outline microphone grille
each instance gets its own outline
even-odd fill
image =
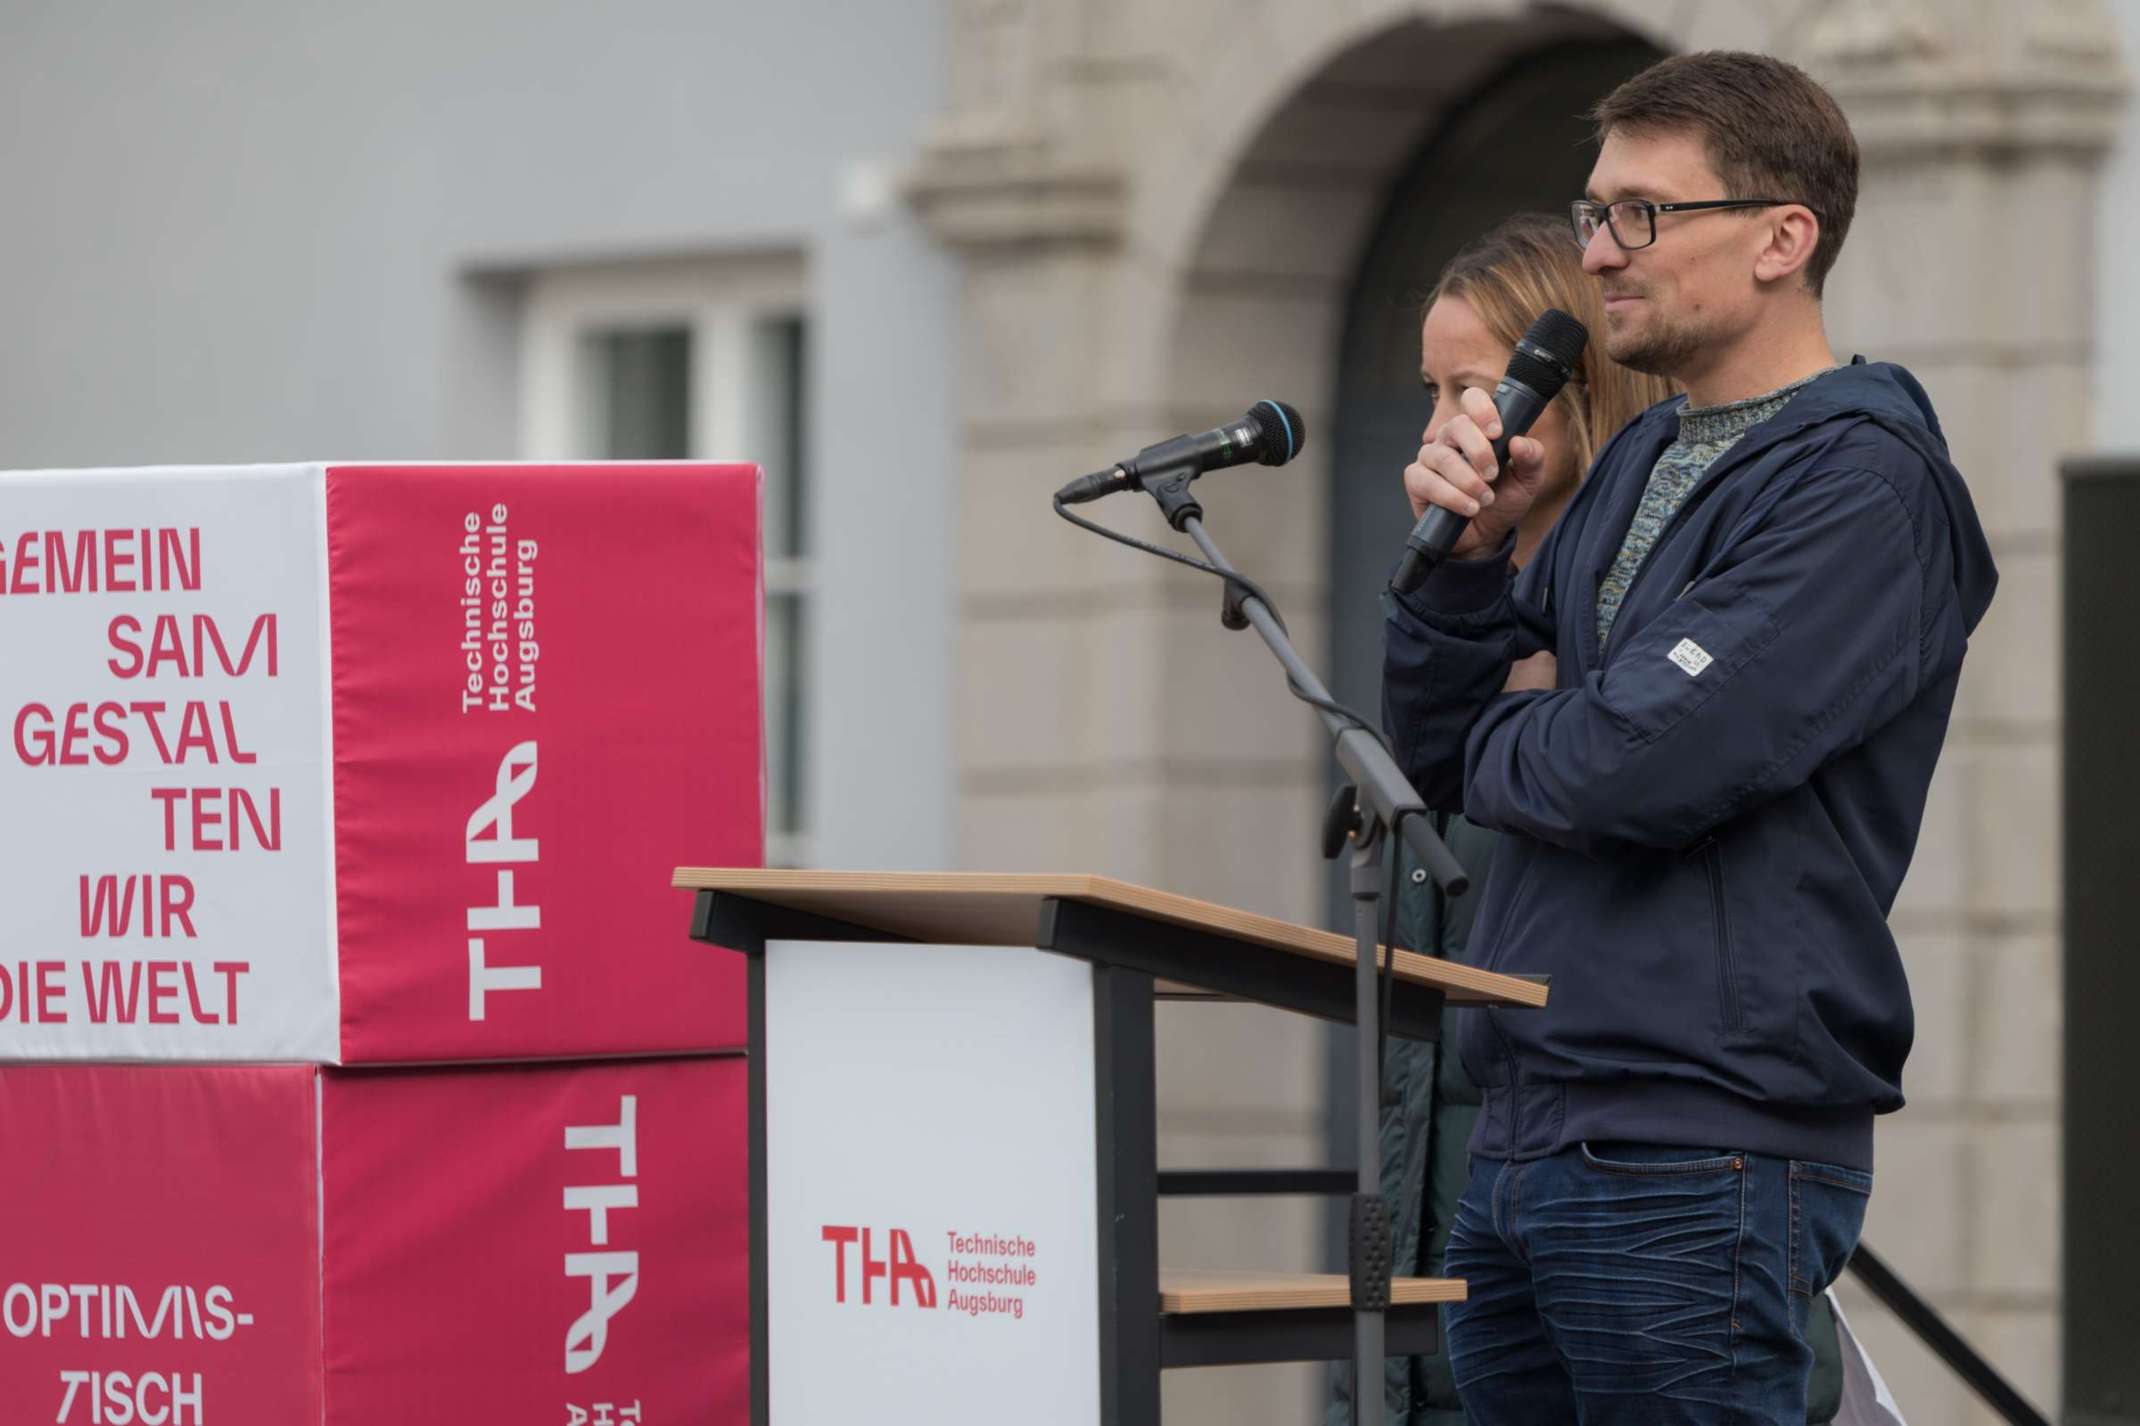
[[[1550,398],[1578,368],[1588,338],[1587,329],[1579,320],[1559,309],[1548,309],[1536,319],[1525,333],[1511,359],[1509,373]]]
[[[1286,403],[1263,399],[1250,408],[1246,418],[1257,432],[1259,447],[1258,462],[1273,466],[1283,465],[1298,455],[1304,444],[1305,436],[1304,422],[1297,410]]]

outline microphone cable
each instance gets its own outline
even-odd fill
[[[1381,991],[1377,1031],[1377,1069],[1378,1099],[1386,1106],[1390,1101],[1387,1076],[1386,1045],[1394,992],[1398,893],[1403,844],[1400,813],[1389,828],[1389,872],[1385,897],[1381,963],[1376,969]],[[1207,562],[1102,526],[1069,511],[1058,493],[1052,504],[1057,514],[1074,525],[1112,541],[1220,578],[1230,587],[1258,599],[1290,640],[1290,633],[1274,601],[1262,587],[1245,574],[1223,570]],[[1399,760],[1383,731],[1343,704],[1311,695],[1288,674],[1286,681],[1288,691],[1299,700],[1328,713],[1374,739],[1395,764]],[[1331,738],[1334,745],[1342,730]]]
[[[1259,600],[1289,640],[1290,632],[1274,601],[1260,585],[1243,573],[1225,571],[1210,563],[1104,527],[1071,512],[1058,495],[1052,503],[1057,514],[1070,523],[1107,539],[1220,578],[1225,584]],[[1330,714],[1374,739],[1394,762],[1398,762],[1394,750],[1381,729],[1354,710],[1333,700],[1318,698],[1299,686],[1288,672],[1286,682],[1289,693],[1301,701]],[[1333,735],[1333,745],[1342,732]]]

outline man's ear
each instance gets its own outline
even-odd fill
[[[1777,282],[1803,272],[1813,257],[1820,235],[1819,220],[1808,207],[1791,203],[1770,210],[1767,225],[1769,240],[1757,256],[1754,275],[1761,283]]]

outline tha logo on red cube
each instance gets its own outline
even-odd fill
[[[572,1324],[566,1336],[565,1367],[567,1374],[583,1373],[599,1361],[607,1342],[609,1321],[634,1299],[639,1283],[639,1251],[616,1249],[566,1254],[565,1269],[567,1277],[589,1279],[590,1308]],[[620,1095],[618,1120],[615,1124],[567,1127],[564,1144],[568,1151],[611,1150],[617,1153],[619,1176],[628,1181],[637,1177],[636,1095]],[[563,1193],[566,1210],[587,1212],[591,1246],[608,1249],[610,1241],[610,1212],[640,1206],[636,1182],[567,1187]]]

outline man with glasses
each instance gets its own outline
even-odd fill
[[[1509,569],[1510,536],[1538,489],[1541,449],[1519,437],[1496,473],[1494,407],[1478,390],[1404,473],[1410,496],[1471,519],[1448,562],[1386,608],[1385,722],[1426,801],[1506,833],[1472,933],[1479,965],[1552,975],[1546,1010],[1466,1012],[1457,1046],[1484,1099],[1446,1265],[1470,1290],[1448,1322],[1458,1392],[1472,1423],[1804,1421],[1807,1307],[1848,1261],[1872,1187],[1872,1117],[1898,1108],[1912,1024],[1907,981],[1885,918],[1911,856],[1967,641],[1996,584],[1989,550],[1923,388],[1899,366],[1836,361],[1825,335],[1820,296],[1856,206],[1858,148],[1833,98],[1793,66],[1756,54],[1676,56],[1627,81],[1595,110],[1602,145],[1572,230],[1606,303],[1606,350],[1617,362],[1674,378],[1688,394],[1644,413],[1612,440],[1519,579]]]

